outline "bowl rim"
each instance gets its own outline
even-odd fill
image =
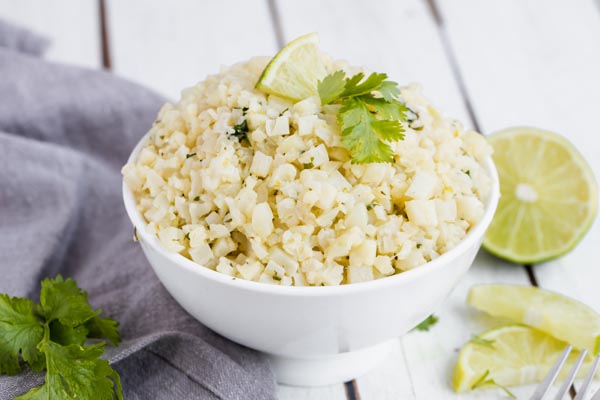
[[[425,274],[432,273],[445,266],[448,262],[465,252],[482,238],[494,215],[500,196],[498,172],[490,155],[482,162],[492,181],[492,187],[485,205],[484,214],[480,220],[455,247],[433,260],[407,271],[371,281],[333,286],[290,286],[272,285],[230,276],[205,267],[177,253],[173,253],[165,248],[157,237],[147,231],[147,224],[137,209],[133,194],[123,179],[122,184],[122,192],[125,208],[129,218],[133,225],[140,242],[144,243],[177,266],[196,274],[204,278],[226,286],[257,293],[296,297],[331,296],[337,296],[385,288],[413,281]],[[127,160],[128,164],[134,161],[148,139],[149,131],[138,142]]]

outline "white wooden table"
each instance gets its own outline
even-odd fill
[[[323,51],[387,74],[400,83],[421,82],[428,97],[444,111],[484,133],[515,125],[532,125],[563,133],[580,149],[600,178],[600,0],[360,0],[346,1],[324,0],[228,0],[222,1],[168,0],[0,0],[0,16],[46,35],[55,42],[46,55],[49,59],[94,68],[105,68],[122,77],[147,85],[175,100],[180,89],[191,85],[223,66],[258,54],[271,55],[284,43],[301,34],[319,31]],[[511,265],[481,252],[474,265],[437,313],[441,320],[428,332],[415,332],[397,340],[397,346],[385,363],[365,376],[344,385],[310,389],[279,387],[280,399],[336,400],[347,399],[379,400],[392,399],[506,399],[500,391],[488,390],[456,396],[448,384],[458,349],[474,334],[489,326],[490,321],[466,308],[464,298],[472,284],[498,282],[537,285],[573,296],[600,311],[600,225],[597,221],[579,247],[559,260],[531,267]],[[514,391],[519,398],[526,398],[533,388],[525,386]]]

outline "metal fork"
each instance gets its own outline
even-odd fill
[[[536,389],[530,400],[542,400],[558,376],[568,357],[572,350],[572,346],[568,345],[562,354]],[[553,400],[562,400],[569,390],[575,378],[577,373],[580,368],[587,353],[584,349],[580,354],[570,371],[566,379],[561,386]],[[573,400],[583,400],[589,390],[589,386],[593,379],[600,363],[600,354],[595,359],[590,370],[576,396]],[[590,400],[600,400],[600,390],[598,390]]]

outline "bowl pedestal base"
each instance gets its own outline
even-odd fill
[[[269,359],[278,383],[291,386],[322,386],[343,383],[364,375],[379,364],[391,353],[392,341],[388,341],[374,346],[354,351],[321,357],[290,357],[272,354],[268,354]]]

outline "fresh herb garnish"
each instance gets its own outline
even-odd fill
[[[471,337],[470,343],[472,343],[483,346],[488,347],[492,349],[494,349],[494,340],[486,339],[480,337],[480,336],[473,334]]]
[[[112,398],[123,399],[120,377],[107,361],[99,358],[104,352],[105,341],[85,347],[86,338],[105,338],[114,345],[118,345],[121,341],[118,331],[118,323],[112,319],[100,317],[102,311],[93,309],[87,300],[87,293],[79,288],[73,279],[64,280],[59,274],[55,279],[45,279],[41,284],[40,301],[38,305],[26,298],[9,297],[5,294],[0,294],[0,374],[14,375],[21,372],[21,361],[27,364],[35,371],[46,371],[46,379],[44,385],[33,389],[16,399],[79,398],[83,399],[102,398],[107,399]]]
[[[393,162],[393,151],[388,143],[404,139],[404,130],[401,121],[406,121],[408,108],[398,99],[400,91],[396,82],[387,80],[387,75],[382,73],[373,73],[365,79],[365,75],[361,72],[348,79],[343,71],[337,71],[318,82],[318,92],[323,105],[333,103],[341,105],[337,119],[342,131],[342,144],[351,154],[352,162],[358,164],[377,162]]]
[[[273,274],[272,279],[277,281],[281,281],[282,279],[278,274],[276,271]]]
[[[432,314],[415,327],[413,330],[422,331],[429,331],[431,327],[437,323],[439,319],[439,318]]]
[[[193,152],[195,153],[190,153],[186,155],[186,159],[188,159],[195,156],[197,153]]]
[[[248,124],[247,126],[247,121],[244,119],[241,123],[234,125],[232,129],[231,135],[236,137],[240,143],[245,140],[248,144],[249,143],[248,139],[247,134],[249,131]]]
[[[193,200],[196,201],[200,201],[200,196],[195,196]]]
[[[498,388],[502,390],[512,399],[516,399],[516,397],[509,389],[504,386],[497,383],[492,379],[487,379],[491,371],[486,370],[484,374],[471,386],[471,390],[476,389],[474,388],[489,386]]]
[[[249,109],[249,107],[242,107],[242,114],[244,117]]]
[[[303,168],[306,169],[310,169],[314,168],[314,166],[313,162],[311,162],[303,164]]]

